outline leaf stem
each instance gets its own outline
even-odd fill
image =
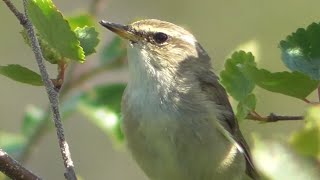
[[[67,64],[64,59],[63,59],[59,61],[58,66],[58,74],[56,79],[53,79],[51,80],[56,90],[59,91],[61,88],[64,82],[66,67],[67,69]]]
[[[0,171],[4,173],[7,176],[12,179],[19,180],[25,179],[36,180],[40,180],[41,178],[22,166],[21,164],[11,157],[4,151],[0,148]]]

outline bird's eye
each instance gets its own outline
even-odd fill
[[[168,35],[164,33],[160,32],[158,32],[154,34],[153,37],[154,41],[159,44],[161,44],[168,40]]]

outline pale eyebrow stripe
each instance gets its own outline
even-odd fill
[[[181,39],[183,39],[183,40],[188,42],[194,46],[195,46],[195,43],[196,41],[194,37],[189,35],[183,35],[182,34]]]

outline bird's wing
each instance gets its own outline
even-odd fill
[[[205,75],[199,76],[200,85],[202,90],[207,94],[209,99],[215,103],[221,111],[221,116],[223,119],[220,123],[223,127],[225,129],[232,135],[234,140],[240,147],[240,151],[243,152],[246,159],[246,173],[254,179],[258,179],[258,175],[253,164],[250,151],[248,146],[239,128],[236,118],[234,114],[231,106],[226,92],[222,85],[220,84],[219,79],[213,72],[209,71],[210,72],[204,72]]]

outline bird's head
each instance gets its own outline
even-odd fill
[[[173,67],[185,60],[191,57],[196,58],[199,56],[199,46],[197,41],[193,35],[189,32],[183,28],[172,23],[167,22],[154,19],[149,19],[145,20],[138,21],[128,25],[122,25],[109,22],[105,21],[100,21],[100,24],[113,32],[126,39],[129,40],[129,54],[131,49],[143,57],[142,59],[148,60],[154,68],[158,69],[167,68]]]
[[[128,54],[129,68],[132,78],[138,79],[138,81],[144,81],[146,78],[151,77],[153,81],[165,81],[164,84],[170,84],[175,80],[190,79],[196,71],[200,71],[201,68],[209,69],[211,65],[210,60],[205,51],[201,47],[195,38],[190,32],[179,26],[168,22],[153,19],[144,20],[138,21],[128,25],[117,24],[105,21],[100,21],[100,24],[121,37],[129,40],[128,47]],[[177,78],[178,75],[182,78]]]

